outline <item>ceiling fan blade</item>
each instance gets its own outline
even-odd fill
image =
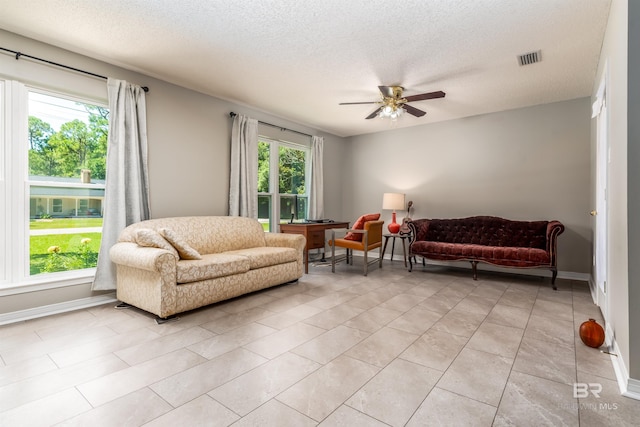
[[[339,105],[349,105],[366,104],[374,104],[378,102],[376,101],[372,101],[370,102],[353,102],[339,103]]]
[[[401,107],[408,113],[416,117],[420,117],[425,116],[426,112],[406,104],[405,104]]]
[[[405,98],[407,102],[417,101],[430,99],[441,98],[445,97],[445,93],[442,91],[437,91],[435,92],[425,93],[421,94],[408,96],[404,97]]]
[[[380,107],[378,108],[368,116],[364,119],[372,119],[378,116],[378,113],[381,111],[382,107]]]
[[[394,97],[394,92],[393,87],[389,86],[378,86],[379,89],[383,97]]]

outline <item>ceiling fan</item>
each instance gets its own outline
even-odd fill
[[[378,86],[382,99],[379,101],[339,103],[339,105],[372,104],[379,104],[379,107],[365,119],[371,119],[375,117],[388,117],[392,119],[397,119],[405,111],[416,117],[420,117],[425,116],[426,112],[407,104],[409,102],[425,100],[445,97],[445,92],[438,91],[403,97],[402,94],[405,89],[401,86]]]

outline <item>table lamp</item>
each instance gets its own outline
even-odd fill
[[[405,205],[405,194],[401,193],[384,193],[383,198],[383,209],[388,210],[393,210],[392,216],[392,220],[388,227],[389,232],[393,234],[397,234],[400,229],[400,225],[396,221],[396,209],[404,209]]]

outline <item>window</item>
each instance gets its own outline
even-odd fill
[[[5,125],[1,133],[6,139],[0,139],[0,152],[6,155],[2,162],[0,180],[3,191],[0,196],[8,207],[0,218],[1,253],[8,255],[1,269],[0,283],[25,284],[46,278],[55,273],[57,280],[80,276],[74,272],[95,267],[101,238],[108,127],[108,109],[97,102],[27,87],[17,82],[4,81],[0,86],[3,105],[8,107],[0,111],[0,123]],[[92,270],[81,275],[94,274]]]
[[[276,224],[296,220],[306,219],[308,211],[309,177],[309,163],[310,149],[300,145],[260,137],[258,144],[258,217],[266,231],[276,231]]]

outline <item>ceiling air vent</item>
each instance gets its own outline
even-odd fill
[[[528,65],[536,63],[541,61],[541,50],[524,54],[518,56],[518,61],[520,66]]]

